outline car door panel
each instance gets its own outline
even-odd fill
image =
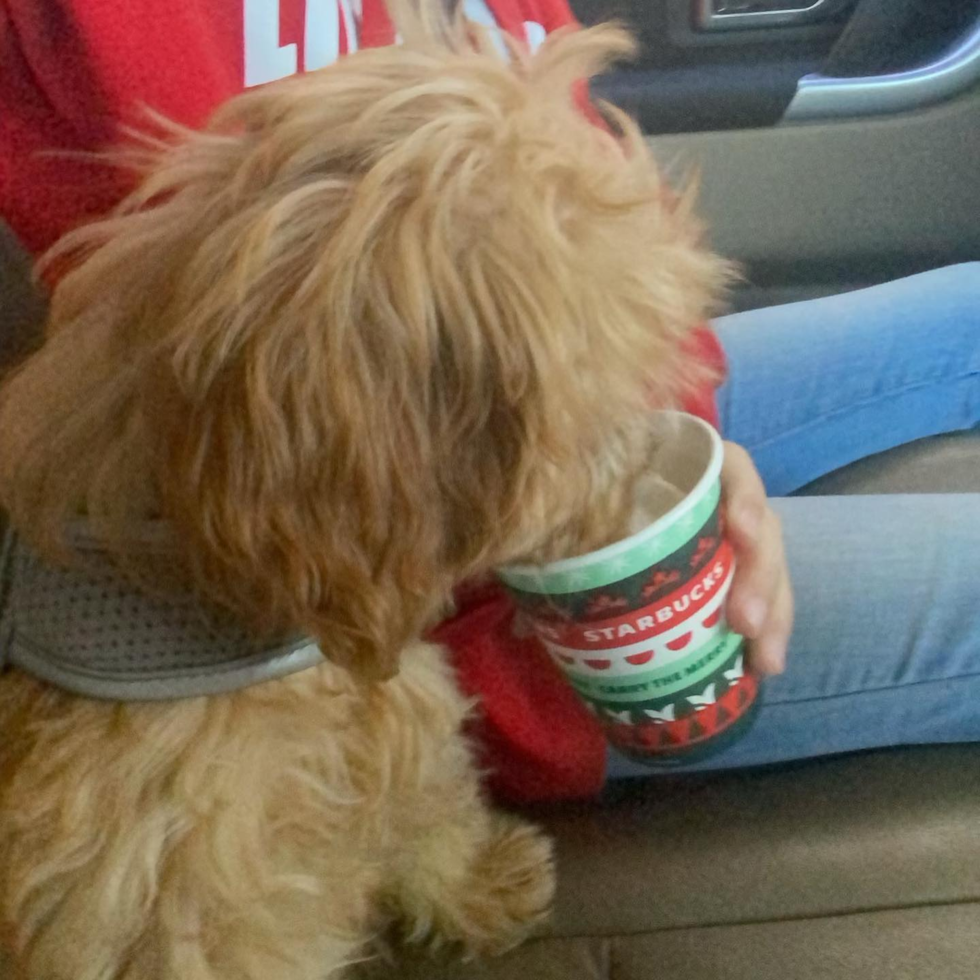
[[[637,29],[644,50],[635,64],[615,71],[597,85],[597,91],[636,115],[659,155],[679,180],[692,170],[700,174],[702,206],[716,247],[744,265],[746,285],[733,299],[738,308],[835,292],[957,261],[980,259],[980,2],[976,0],[871,0],[835,5],[826,18],[795,26],[706,31],[699,28],[699,9],[706,3],[736,11],[777,7],[765,0],[576,0],[576,10],[586,23],[617,16]]]
[[[957,261],[980,259],[980,88],[957,100],[909,114],[839,122],[833,121],[738,132],[722,132],[656,137],[652,143],[678,177],[695,168],[700,171],[702,211],[708,219],[713,242],[724,253],[743,263],[753,289],[737,301],[740,306],[765,302],[767,289],[775,301],[856,287]]]

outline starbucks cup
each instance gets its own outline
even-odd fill
[[[655,767],[672,767],[717,751],[745,732],[753,720],[758,702],[758,680],[746,669],[743,639],[728,628],[724,608],[734,572],[734,552],[723,534],[719,511],[722,443],[717,431],[700,419],[680,412],[661,412],[653,415],[657,449],[650,466],[661,482],[653,487],[642,511],[650,522],[629,537],[597,551],[542,566],[510,566],[500,573],[530,625],[562,672],[602,723],[610,742],[626,755]]]

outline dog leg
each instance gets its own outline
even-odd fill
[[[401,780],[393,779],[393,789],[401,800],[391,809],[400,821],[398,837],[404,843],[397,856],[393,899],[407,927],[409,940],[458,943],[471,955],[501,952],[520,942],[546,917],[555,891],[551,842],[532,825],[513,817],[491,812],[482,794],[469,746],[459,731],[469,707],[455,687],[440,652],[430,646],[424,655],[410,650],[403,660],[402,674],[416,701],[411,712],[416,721],[399,734],[404,759],[425,760],[422,769]],[[394,713],[389,707],[386,717],[390,720]]]
[[[417,842],[413,877],[402,886],[401,902],[414,940],[428,933],[437,945],[442,942],[460,943],[467,955],[499,954],[523,941],[545,920],[555,893],[551,843],[538,829],[523,821],[500,814],[494,816],[480,834],[461,835],[450,843],[444,835],[434,834]]]

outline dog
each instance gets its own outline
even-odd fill
[[[0,919],[11,955],[28,980],[309,980],[335,975],[370,953],[372,937],[395,922],[408,940],[454,943],[473,955],[507,949],[545,917],[554,888],[550,843],[535,827],[489,806],[463,726],[473,706],[458,690],[443,651],[423,638],[449,608],[454,587],[514,561],[539,562],[588,550],[623,535],[649,450],[648,406],[674,404],[694,371],[683,342],[713,303],[726,269],[704,245],[687,196],[672,195],[633,122],[608,107],[599,126],[575,102],[576,86],[631,49],[626,34],[606,26],[549,38],[533,55],[513,44],[506,56],[470,32],[454,42],[411,37],[400,47],[360,51],[321,71],[246,92],[221,109],[204,132],[170,131],[139,152],[142,182],[115,214],[66,237],[51,260],[58,274],[44,346],[0,388],[0,501],[12,517],[11,568],[34,576],[16,603],[10,662],[0,681]],[[181,628],[240,645],[229,690],[199,671],[191,685],[157,674],[127,688],[114,668],[100,675],[76,648],[109,597],[151,633],[179,606]],[[67,590],[95,588],[94,613],[59,609]],[[59,654],[33,641],[61,628]],[[42,592],[51,602],[24,615]]]

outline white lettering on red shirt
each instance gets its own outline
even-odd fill
[[[244,87],[249,88],[296,74],[300,70],[298,46],[295,42],[280,44],[281,0],[243,0],[244,54]],[[359,48],[358,28],[361,17],[361,0],[305,0],[303,39],[303,71],[313,71],[335,63],[342,53],[352,53]],[[494,14],[485,0],[464,0],[464,11],[469,20],[486,28],[501,52],[507,54],[502,33]],[[535,21],[525,21],[523,25],[526,43],[532,52],[540,46],[547,34],[543,25]]]
[[[244,43],[244,86],[251,87],[295,74],[298,70],[297,44],[280,45],[280,0],[244,0],[243,13]],[[329,0],[335,4],[337,0]]]

